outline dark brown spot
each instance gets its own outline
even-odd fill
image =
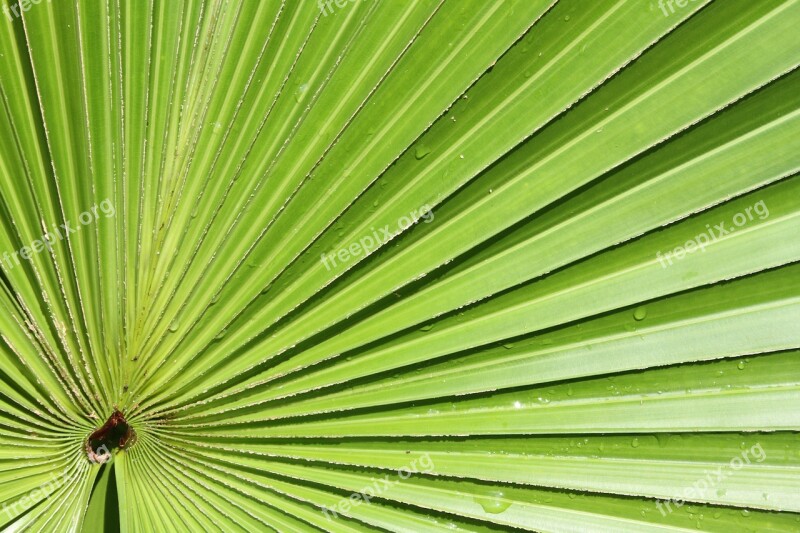
[[[86,452],[91,461],[99,462],[104,462],[110,458],[110,451],[117,448],[123,449],[133,444],[135,440],[135,432],[127,422],[122,412],[115,410],[106,422],[89,436],[86,442]]]

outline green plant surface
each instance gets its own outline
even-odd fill
[[[14,532],[388,531],[685,532],[791,532],[800,530],[800,41],[800,0],[597,1],[569,0],[169,0],[0,0],[0,530]]]

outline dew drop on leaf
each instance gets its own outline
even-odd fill
[[[307,84],[301,84],[295,92],[295,100],[299,103],[303,98],[304,97],[307,90],[308,86]]]
[[[503,512],[509,508],[511,504],[511,502],[504,500],[504,493],[501,491],[494,490],[496,491],[490,491],[487,495],[474,497],[474,501],[479,504],[486,513],[493,514],[498,514]]]
[[[430,149],[424,146],[419,146],[415,148],[414,156],[415,155],[416,160],[420,160],[427,156],[430,152]]]

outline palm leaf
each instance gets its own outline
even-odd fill
[[[53,0],[15,4],[2,0],[0,6],[0,333],[0,527],[9,531],[695,531],[792,531],[800,528],[800,175],[800,3],[796,0],[661,2],[550,0],[366,2]]]

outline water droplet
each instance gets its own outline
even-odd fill
[[[430,149],[424,146],[419,146],[415,148],[415,159],[420,160],[427,156],[430,153]]]
[[[177,321],[173,321],[170,325],[169,327],[169,331],[174,333],[175,332],[177,331],[179,327],[179,323]]]
[[[565,21],[569,21],[570,20],[570,16],[568,15],[567,14],[564,18]]]
[[[512,503],[503,499],[504,495],[502,491],[494,490],[496,491],[490,491],[486,496],[475,496],[474,501],[479,504],[486,513],[491,514],[498,514],[503,512],[509,508]]]
[[[633,448],[637,448],[639,445],[639,439],[637,438],[633,438],[631,445]]]
[[[745,362],[743,361],[739,361],[738,365],[737,363],[737,367],[739,370],[743,370],[745,367]]]
[[[633,315],[634,319],[638,321],[644,320],[647,316],[647,312],[646,307],[643,306],[639,306],[634,310]]]
[[[433,325],[429,324],[428,325],[422,326],[420,329],[420,331],[430,331],[433,327]]]
[[[299,103],[303,98],[308,88],[308,84],[303,84],[299,86],[295,92],[295,100]]]

